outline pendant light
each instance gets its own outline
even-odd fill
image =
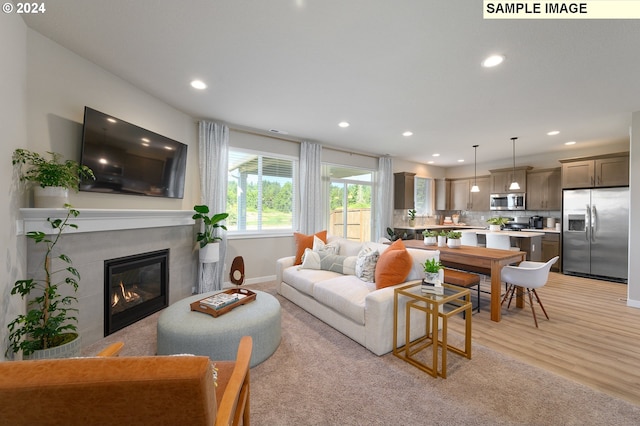
[[[473,145],[474,149],[474,183],[472,187],[471,188],[471,192],[480,192],[480,190],[477,184],[476,178],[477,176],[477,147],[480,145]]]
[[[515,137],[512,137],[511,140],[512,140],[513,150],[513,171],[512,182],[509,188],[509,190],[520,190],[520,186],[516,180],[515,169],[515,141],[519,138]]]

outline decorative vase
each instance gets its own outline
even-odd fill
[[[219,261],[219,243],[210,243],[199,249],[199,259],[201,263],[214,263]]]
[[[410,219],[409,221],[409,225],[410,227],[414,227],[415,225],[415,219]]]
[[[442,247],[446,246],[446,236],[438,236],[437,239],[437,243],[438,247]]]
[[[436,237],[432,237],[434,236],[430,237],[424,237],[424,244],[427,245],[434,245],[438,242],[437,241]]]
[[[426,272],[425,275],[425,281],[429,283],[435,284],[440,283],[440,276],[439,272]]]
[[[36,186],[34,189],[34,208],[64,208],[64,204],[68,204],[68,189],[64,187],[46,187]]]
[[[24,355],[23,359],[27,360],[46,359],[51,359],[66,358],[79,357],[81,354],[81,337],[76,333],[70,333],[76,335],[76,338],[69,342],[62,345],[45,349],[35,351],[29,355]]]
[[[491,224],[490,226],[489,224],[489,230],[492,231],[500,231],[501,229],[501,225],[495,225]]]
[[[457,248],[461,246],[461,239],[455,239],[449,238],[447,241],[447,243],[448,247],[453,248]]]

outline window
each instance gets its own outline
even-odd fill
[[[414,203],[417,216],[431,216],[433,213],[433,180],[428,178],[422,178],[416,177],[414,187]]]
[[[294,229],[295,205],[296,194],[294,177],[297,172],[297,160],[283,156],[265,155],[256,152],[233,149],[229,149],[229,158],[228,187],[227,196],[227,210],[230,215],[226,222],[229,232],[253,232],[290,231]]]
[[[357,241],[370,241],[372,226],[371,214],[372,200],[372,184],[373,172],[369,170],[324,164],[323,169],[323,176],[329,180],[329,234],[338,236]]]

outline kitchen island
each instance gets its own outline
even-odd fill
[[[532,229],[530,232],[516,231],[492,231],[484,229],[470,229],[468,230],[461,230],[461,232],[472,232],[478,235],[485,235],[489,233],[495,233],[509,236],[512,241],[512,246],[520,248],[520,250],[526,252],[527,254],[526,260],[537,261],[542,261],[542,237],[546,234],[543,232],[536,232]]]

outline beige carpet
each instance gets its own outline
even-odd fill
[[[471,361],[453,354],[449,356],[448,379],[435,379],[390,354],[379,357],[278,295],[282,307],[282,341],[274,355],[251,370],[252,393],[251,400],[251,417],[254,425],[584,425],[637,425],[640,421],[640,407],[601,393],[538,368],[531,366],[474,343]],[[155,329],[157,313],[87,348],[83,353],[91,355],[112,341],[123,340],[126,344],[122,356],[150,355],[155,353]],[[271,285],[250,286],[275,293]]]

